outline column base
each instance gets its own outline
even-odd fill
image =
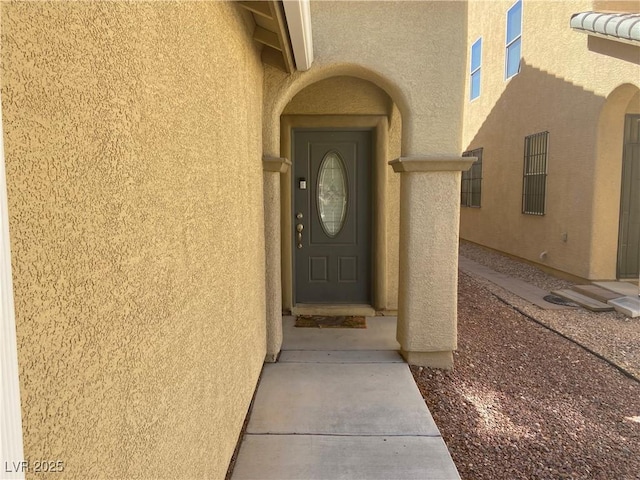
[[[453,351],[420,352],[400,350],[400,353],[408,364],[413,365],[434,368],[449,370],[453,370]]]
[[[278,360],[280,355],[280,351],[279,351],[275,353],[268,353],[265,355],[265,359],[264,362],[267,363],[276,363]]]

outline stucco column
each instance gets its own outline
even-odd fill
[[[475,158],[471,157],[436,156],[414,156],[400,158],[389,162],[395,172],[401,173],[399,285],[397,339],[401,346],[401,353],[409,364],[450,369],[453,365],[453,352],[457,347],[457,279],[460,187],[461,171],[469,169]]]
[[[282,341],[282,297],[281,274],[280,189],[280,175],[286,172],[291,163],[288,159],[264,156],[263,161],[264,205],[265,256],[266,328],[266,362],[275,362],[281,349]]]

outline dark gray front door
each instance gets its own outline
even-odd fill
[[[298,129],[293,131],[293,241],[296,303],[320,303],[333,304],[344,303],[371,304],[371,191],[372,131],[334,131]]]
[[[618,278],[638,278],[640,269],[640,115],[626,115],[624,141],[622,175],[621,198],[618,255]]]

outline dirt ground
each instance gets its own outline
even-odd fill
[[[463,479],[597,479],[616,480],[640,478],[640,383],[570,341],[534,322],[497,298],[481,282],[460,273],[458,315],[459,343],[455,358],[455,369],[451,372],[411,367],[415,379],[442,434]]]

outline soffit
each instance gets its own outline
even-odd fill
[[[640,14],[636,13],[606,13],[589,11],[574,14],[571,18],[570,23],[571,28],[577,31],[613,40],[640,46]]]
[[[255,25],[253,36],[253,40],[262,46],[262,62],[273,66],[287,73],[292,73],[294,69],[293,55],[286,21],[281,1],[270,0],[266,1],[239,1],[238,5],[250,12],[253,17]]]

